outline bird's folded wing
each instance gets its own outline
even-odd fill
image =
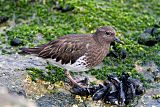
[[[49,58],[56,59],[57,62],[61,60],[62,65],[63,64],[66,64],[71,62],[72,65],[77,59],[85,54],[86,50],[86,45],[85,43],[80,41],[74,40],[59,39],[59,40],[52,41],[46,45],[44,45],[43,49],[39,52],[38,56],[45,58]]]

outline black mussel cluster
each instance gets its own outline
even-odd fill
[[[113,42],[111,43],[112,49],[113,50],[109,50],[111,51],[107,54],[107,57],[112,57],[116,58],[125,59],[127,56],[127,51],[124,49],[117,48],[117,45],[116,47],[115,42]]]
[[[138,96],[142,95],[145,91],[145,89],[142,83],[137,79],[135,79],[129,76],[129,75],[125,73],[124,72],[120,78],[119,78],[115,75],[111,75],[107,76],[107,80],[103,83],[98,85],[92,86],[85,88],[78,87],[74,87],[71,89],[71,93],[82,96],[91,96],[94,102],[95,101],[101,100],[105,103],[107,103],[119,105],[127,105],[134,100],[135,97]]]
[[[144,32],[145,33],[140,34],[138,38],[138,43],[141,44],[148,46],[153,46],[158,43],[160,42],[160,22],[156,24],[155,23],[154,27],[146,29]]]

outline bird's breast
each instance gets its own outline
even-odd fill
[[[73,64],[70,62],[66,64],[62,64],[61,61],[61,60],[57,62],[56,63],[56,59],[49,59],[49,62],[50,60],[52,64],[57,66],[63,68],[67,69],[69,71],[76,72],[80,72],[89,70],[90,68],[89,69],[87,65],[86,56],[84,55],[80,57],[79,57]]]

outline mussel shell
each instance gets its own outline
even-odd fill
[[[144,89],[143,83],[140,82],[140,80],[129,77],[127,81],[131,84],[133,84],[133,87],[134,85],[136,95],[142,95],[145,91],[145,87]]]
[[[113,92],[111,93],[110,93],[106,95],[105,94],[104,101],[105,103],[109,103],[114,105],[118,105],[118,101],[117,92]]]
[[[125,89],[126,99],[125,104],[127,105],[135,98],[136,94],[135,93],[135,89],[133,85],[134,84],[128,84],[127,87],[126,91]]]
[[[70,92],[73,94],[79,95],[82,96],[89,96],[90,94],[89,90],[88,89],[88,88],[75,87],[74,86]]]
[[[104,98],[104,96],[110,92],[111,88],[109,84],[107,85],[109,86],[105,86],[94,93],[93,98],[92,96],[93,101],[97,101]]]
[[[74,87],[72,88],[71,93],[74,94],[82,96],[87,96],[91,95],[91,96],[98,90],[104,87],[100,84],[101,85],[92,86],[88,88]]]
[[[108,80],[114,84],[117,90],[118,95],[117,93],[118,99],[119,104],[123,104],[125,101],[125,92],[123,91],[123,87],[122,83],[119,78],[115,75],[109,75],[108,78]]]

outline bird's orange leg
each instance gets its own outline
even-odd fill
[[[70,81],[73,85],[73,86],[77,86],[82,88],[86,88],[87,87],[82,85],[78,83],[77,82],[74,78],[73,80],[73,78],[70,74],[70,72],[65,69],[64,71],[66,76]]]

